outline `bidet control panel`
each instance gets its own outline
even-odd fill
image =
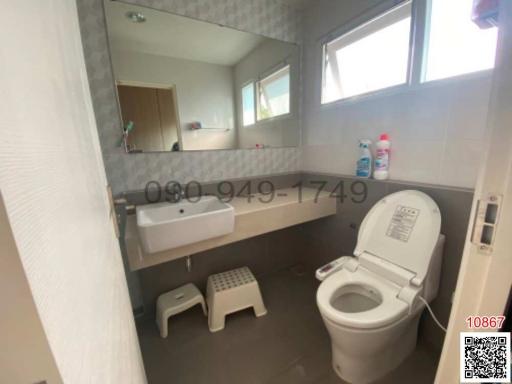
[[[345,263],[353,259],[352,257],[348,256],[344,256],[340,258],[332,261],[316,270],[316,275],[315,273],[316,278],[320,281],[322,281],[326,278],[333,273],[338,271],[342,268]]]

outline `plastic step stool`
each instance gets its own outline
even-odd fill
[[[168,336],[168,318],[186,310],[198,304],[201,304],[205,317],[207,313],[204,297],[195,285],[190,283],[163,294],[158,297],[156,305],[156,322],[160,332],[161,337],[164,338]]]
[[[207,283],[207,301],[209,310],[208,321],[210,332],[216,332],[224,329],[225,323],[225,316],[232,313],[251,307],[253,307],[255,315],[258,317],[265,315],[267,311],[264,305],[259,286],[257,281],[248,267],[244,267],[233,270],[209,276]]]

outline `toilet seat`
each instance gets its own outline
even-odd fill
[[[317,302],[320,310],[324,317],[338,325],[362,329],[380,328],[389,325],[406,316],[409,312],[409,308],[408,304],[397,298],[401,288],[397,285],[383,279],[374,273],[361,267],[354,272],[343,269],[328,277],[319,287],[317,293]],[[378,292],[381,300],[380,304],[373,308],[362,312],[344,312],[333,307],[332,300],[334,295],[345,287],[355,286],[372,291]]]

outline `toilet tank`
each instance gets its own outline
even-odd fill
[[[440,234],[437,242],[433,252],[429,268],[425,281],[424,290],[422,295],[427,302],[430,302],[436,298],[439,288],[440,279],[441,273],[441,268],[443,256],[445,240],[445,236],[442,234]]]

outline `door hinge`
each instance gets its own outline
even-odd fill
[[[501,207],[502,201],[502,195],[494,194],[488,194],[487,197],[478,200],[477,204],[477,208],[473,225],[471,241],[474,244],[478,247],[478,252],[487,254],[492,253]]]

